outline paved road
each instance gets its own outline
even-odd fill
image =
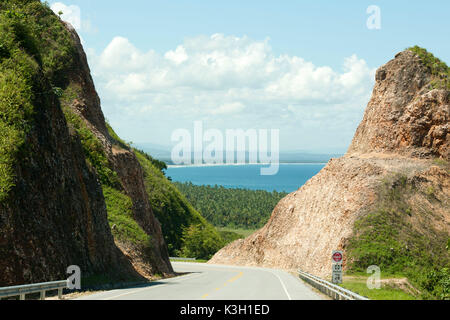
[[[298,278],[286,272],[280,270],[250,267],[245,267],[179,262],[171,262],[176,272],[188,274],[174,278],[160,280],[144,286],[109,291],[82,297],[80,300],[317,300],[323,298]]]

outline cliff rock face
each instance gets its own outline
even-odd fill
[[[449,101],[448,90],[435,90],[429,91],[427,86],[432,78],[428,69],[419,61],[419,57],[410,51],[405,51],[398,54],[395,59],[379,69],[376,74],[376,84],[374,88],[372,97],[367,107],[363,121],[358,128],[348,153],[354,155],[370,153],[393,153],[411,157],[419,157],[434,156],[449,159]]]
[[[101,188],[95,172],[87,166],[79,140],[68,128],[62,111],[57,100],[51,96],[41,96],[41,101],[36,101],[35,124],[27,139],[28,151],[22,155],[16,166],[16,182],[8,200],[0,205],[0,286],[4,286],[67,279],[66,268],[71,265],[78,265],[83,272],[82,277],[94,274],[114,274],[118,279],[138,275],[130,263],[115,245],[107,219],[106,209]]]
[[[31,28],[28,32],[48,29],[50,23],[53,31],[60,34],[45,33],[51,44],[55,43],[51,37],[57,37],[62,44],[67,31],[67,39],[72,38],[72,42],[66,48],[74,48],[73,59],[68,70],[62,70],[64,80],[57,85],[65,87],[59,88],[37,67],[38,73],[32,78],[34,94],[31,102],[34,107],[31,124],[22,147],[15,156],[14,169],[14,186],[9,192],[6,200],[0,202],[0,287],[66,279],[66,268],[72,265],[79,265],[83,277],[98,275],[106,276],[115,281],[138,279],[157,273],[168,274],[173,273],[159,223],[153,215],[145,189],[142,169],[133,152],[126,147],[113,149],[114,141],[109,134],[83,49],[78,36],[70,25],[60,28],[61,21],[44,5],[37,1],[30,1],[12,9],[29,12],[20,16],[24,23],[44,23],[37,28]],[[75,128],[68,123],[62,103],[55,92],[69,86],[78,93],[70,102],[70,109],[82,118],[88,128],[100,141],[111,166],[117,174],[120,190],[132,200],[134,219],[149,236],[151,242],[147,260],[142,256],[114,239],[108,221],[107,209],[98,171],[86,158],[86,151]],[[26,57],[32,67],[42,62],[30,55]],[[59,48],[51,48],[60,54]]]
[[[418,191],[433,187],[436,202],[431,202],[425,197],[413,197],[416,205],[435,213],[430,220],[437,232],[450,233],[449,180],[449,171],[434,165],[433,157],[448,160],[449,140],[449,92],[445,90],[429,90],[428,85],[432,76],[429,69],[424,66],[413,52],[406,50],[378,70],[372,98],[369,103],[363,120],[346,155],[339,159],[332,159],[325,168],[297,191],[290,194],[276,206],[268,223],[260,230],[243,240],[236,241],[218,252],[208,263],[251,265],[303,270],[321,276],[328,276],[331,271],[331,251],[339,249],[346,250],[348,241],[354,233],[355,220],[365,215],[381,200],[378,192],[383,179],[401,173]],[[420,215],[413,214],[409,219],[414,222],[421,221]]]
[[[79,37],[74,29],[69,23],[65,25],[70,32],[77,49],[77,56],[75,60],[76,68],[74,73],[69,76],[71,82],[79,85],[82,90],[79,96],[73,100],[71,107],[73,111],[80,115],[94,134],[102,143],[106,154],[121,182],[121,187],[126,195],[130,197],[133,203],[133,209],[134,217],[140,226],[151,238],[153,251],[152,254],[152,273],[169,273],[173,272],[169,259],[167,248],[162,233],[160,224],[155,217],[152,211],[144,183],[144,178],[143,171],[134,153],[125,146],[121,147],[116,145],[108,132],[98,96],[91,76],[85,53],[81,44]]]

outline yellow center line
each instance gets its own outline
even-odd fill
[[[233,282],[237,280],[241,277],[243,276],[243,272],[240,272],[238,275],[228,280],[228,282]]]
[[[223,287],[227,286],[228,284],[233,282],[237,280],[243,276],[243,272],[239,272],[239,274],[238,274],[232,278],[228,280],[224,283]],[[210,295],[207,293],[202,296],[203,299],[207,298]],[[222,288],[220,287],[219,287],[214,290],[217,291],[218,291]]]

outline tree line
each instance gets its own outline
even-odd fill
[[[246,229],[255,229],[260,228],[266,224],[274,208],[281,199],[287,195],[287,193],[274,191],[270,192],[262,190],[236,189],[232,189],[217,185],[213,186],[201,186],[195,185],[190,182],[183,183],[175,182],[176,187],[201,214],[207,221],[217,227],[239,228]]]

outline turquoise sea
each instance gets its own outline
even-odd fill
[[[171,177],[173,181],[184,182],[191,182],[197,185],[221,185],[227,188],[241,188],[257,190],[278,191],[292,192],[298,189],[323,168],[326,164],[308,163],[294,163],[292,164],[280,164],[278,174],[271,176],[264,176],[260,175],[260,168],[269,166],[260,164],[231,165],[175,166],[169,166],[166,172],[167,176]]]

